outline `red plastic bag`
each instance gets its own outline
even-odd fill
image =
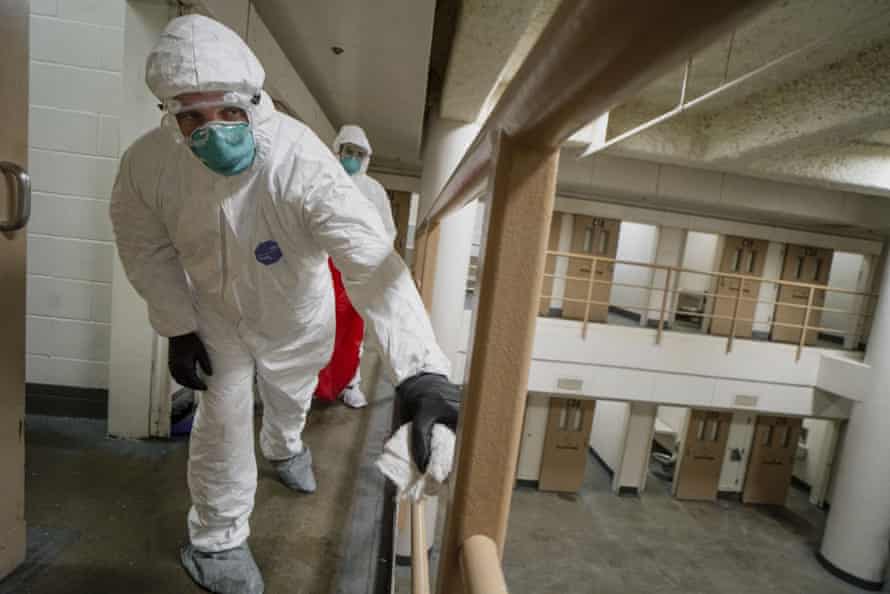
[[[363,321],[351,304],[342,281],[340,273],[329,258],[329,267],[331,271],[335,295],[336,319],[336,327],[334,347],[331,359],[327,366],[320,372],[318,384],[314,398],[325,401],[334,401],[349,384],[355,375],[360,361],[360,347],[363,339],[364,329]]]

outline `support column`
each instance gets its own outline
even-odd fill
[[[686,229],[659,226],[658,238],[654,265],[679,267],[682,263],[685,249],[687,234]],[[642,324],[657,327],[664,293],[664,288],[667,274],[665,270],[654,270],[650,284],[649,309],[642,318]],[[667,309],[669,313],[665,321],[665,327],[669,327],[674,319],[676,292],[668,294]],[[671,274],[671,289],[675,290],[677,286],[678,274]]]
[[[890,537],[890,456],[890,433],[887,429],[887,421],[890,417],[890,337],[890,272],[887,258],[884,258],[884,273],[865,361],[870,367],[867,398],[854,406],[847,429],[845,443],[840,457],[831,505],[818,558],[829,571],[844,580],[866,589],[881,590],[885,577]]]
[[[437,250],[428,252],[424,272],[424,278],[433,278],[432,286],[429,292],[431,299],[427,304],[433,328],[440,346],[449,358],[453,368],[457,369],[457,352],[460,347],[460,320],[463,315],[477,204],[472,204],[444,219],[436,226],[438,235]],[[480,129],[479,125],[438,118],[433,118],[430,123],[424,150],[424,159],[419,212],[422,221]],[[452,377],[453,381],[462,382],[462,377]]]
[[[459,429],[459,458],[452,488],[453,502],[449,513],[438,576],[440,594],[460,594],[464,592],[459,559],[461,546],[471,535],[482,534],[494,540],[502,554],[507,529],[526,399],[528,380],[551,217],[554,202],[559,151],[545,151],[520,145],[502,134],[497,143],[491,198],[486,207],[478,305],[474,317],[474,340],[470,355]]]
[[[613,477],[613,491],[619,494],[629,494],[638,495],[644,491],[648,472],[649,459],[652,445],[657,407],[655,404],[631,402],[624,442],[621,461]]]

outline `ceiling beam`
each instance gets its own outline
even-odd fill
[[[752,173],[765,175],[791,182],[802,183],[840,190],[864,193],[879,196],[890,197],[890,146],[860,142],[849,143],[820,150],[785,155],[780,159],[762,159],[753,162],[747,167]]]

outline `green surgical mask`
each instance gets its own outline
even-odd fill
[[[361,161],[359,158],[352,156],[343,156],[340,160],[342,165],[348,174],[351,175],[358,173],[361,168]]]
[[[255,158],[256,148],[254,138],[248,122],[211,122],[195,130],[189,138],[189,145],[193,153],[211,170],[225,176],[234,176],[249,168]]]

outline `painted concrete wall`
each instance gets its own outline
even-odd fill
[[[607,466],[614,472],[618,470],[621,462],[628,419],[630,411],[630,404],[623,402],[598,401],[596,407],[593,426],[590,439],[590,446]]]
[[[621,221],[620,234],[617,252],[617,259],[652,264],[655,259],[656,245],[658,241],[658,228],[653,225],[635,223],[628,221]],[[649,290],[618,286],[613,286],[610,295],[610,303],[621,308],[643,315],[648,306],[649,296]],[[617,264],[614,275],[614,282],[648,287],[652,276],[651,269],[634,266]]]
[[[29,165],[33,187],[33,210],[28,236],[27,381],[91,388],[107,388],[110,341],[111,293],[113,250],[108,204],[119,155],[119,131],[121,104],[125,1],[115,0],[100,3],[86,0],[62,0],[31,3],[30,74]]]
[[[667,269],[654,270],[651,277],[651,289],[649,296],[647,323],[655,325],[660,318],[662,307],[665,311],[665,320],[667,324],[672,324],[675,318],[675,304],[677,300],[676,290],[678,278],[672,274],[669,280]],[[687,230],[663,225],[658,227],[658,239],[654,263],[660,266],[671,267],[681,266],[686,243]],[[666,286],[669,292],[665,295]]]
[[[719,238],[717,234],[690,231],[687,235],[686,247],[681,267],[691,270],[713,271],[718,257],[717,253]],[[678,289],[694,292],[707,292],[711,286],[711,277],[704,275],[681,273],[678,283]]]
[[[664,423],[679,435],[681,434],[686,422],[686,418],[690,409],[686,407],[664,406],[659,406],[657,410],[657,418]]]
[[[620,471],[616,475],[612,488],[617,491],[623,487],[628,487],[636,489],[640,492],[644,491],[647,480],[650,457],[654,432],[657,406],[647,403],[631,403],[629,407],[625,437],[622,444]]]
[[[774,304],[778,294],[778,286],[771,283],[761,283],[758,299],[760,300],[755,309],[755,318],[754,331],[765,335],[770,332],[775,309]],[[780,279],[782,272],[786,246],[782,243],[774,241],[769,243],[764,268],[763,277],[772,280]]]
[[[517,470],[517,479],[522,480],[538,480],[540,473],[549,409],[549,397],[531,393],[528,398]]]
[[[116,252],[113,265],[111,353],[108,383],[109,391],[108,431],[112,435],[131,438],[142,438],[150,436],[166,436],[169,419],[167,393],[168,385],[165,365],[153,366],[153,360],[166,360],[166,341],[159,341],[149,323],[146,305],[127,279]],[[144,82],[144,65],[146,57],[166,23],[178,13],[174,7],[150,0],[130,0],[126,5],[122,96],[127,109],[122,115],[120,126],[120,143],[123,150],[139,137],[159,124],[157,101]],[[164,400],[152,399],[152,388],[156,388],[154,396],[163,394]]]
[[[818,504],[823,503],[823,498],[829,500],[827,482],[830,481],[832,465],[835,458],[837,442],[837,428],[835,422],[821,419],[804,419],[803,426],[807,431],[806,444],[801,446],[800,452],[804,456],[796,460],[793,472],[793,476],[811,487],[811,502]]]
[[[860,275],[863,271],[865,256],[859,254],[837,251],[834,255],[829,282],[830,287],[854,291],[858,290]],[[825,311],[822,315],[821,327],[835,329],[848,333],[853,332],[856,327],[856,318],[836,312]],[[826,294],[825,308],[840,309],[850,311],[856,307],[858,298],[851,295],[830,292]],[[841,332],[830,332],[840,337]]]

